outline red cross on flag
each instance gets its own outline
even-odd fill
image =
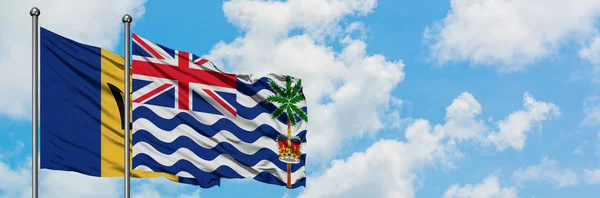
[[[192,110],[202,111],[202,108],[192,108],[194,101],[192,95],[195,93],[224,115],[227,114],[236,117],[236,109],[226,98],[232,95],[235,100],[236,84],[236,75],[224,73],[217,70],[211,62],[207,60],[186,52],[170,49],[151,42],[133,33],[132,73],[134,76],[134,80],[144,80],[148,83],[133,83],[135,84],[143,84],[144,87],[138,89],[134,86],[132,97],[134,103],[145,103],[164,94],[168,94],[168,91],[176,92],[172,97],[176,102],[172,103],[163,99],[155,99],[154,105],[169,107],[176,104],[176,108],[183,111]]]

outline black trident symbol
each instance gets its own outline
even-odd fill
[[[124,92],[117,87],[109,83],[107,83],[108,86],[116,102],[119,109],[121,124],[121,129],[124,129],[124,124],[123,126],[124,120],[124,102],[122,94]],[[131,130],[132,126],[132,123],[129,123],[129,127]]]

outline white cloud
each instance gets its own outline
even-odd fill
[[[4,198],[31,197],[30,190],[30,180],[26,179],[31,177],[31,168],[26,167],[30,167],[31,161],[27,159],[27,162],[21,163],[19,168],[11,167],[10,165],[0,161],[0,193],[1,191],[0,197]]]
[[[600,0],[583,0],[575,1],[553,0],[451,0],[451,9],[444,19],[427,28],[425,32],[425,39],[431,43],[432,56],[441,63],[452,61],[469,61],[475,64],[490,65],[496,65],[499,71],[511,71],[522,70],[529,64],[540,58],[544,58],[556,53],[561,44],[578,39],[592,39],[595,32],[594,23],[600,13]]]
[[[544,157],[539,165],[532,165],[524,169],[520,168],[514,172],[512,176],[515,181],[520,185],[527,182],[536,181],[542,181],[550,183],[558,187],[564,187],[573,186],[578,184],[578,178],[577,174],[573,171],[569,169],[561,169],[557,161],[548,159],[549,158]]]
[[[595,37],[589,45],[589,46],[580,50],[579,54],[582,59],[586,59],[587,60],[591,63],[600,66],[600,56],[597,54],[600,53],[600,35],[596,37]]]
[[[415,173],[427,166],[433,166],[441,164],[447,167],[452,167],[454,161],[462,156],[458,148],[460,143],[469,141],[484,142],[490,127],[485,125],[478,117],[482,111],[482,107],[471,93],[465,92],[456,97],[446,109],[446,120],[444,124],[431,125],[428,120],[417,119],[407,127],[405,134],[406,141],[390,140],[381,140],[373,144],[365,152],[357,152],[344,160],[334,160],[328,170],[321,174],[308,176],[311,184],[299,197],[414,197],[416,185],[421,182]],[[455,187],[447,192],[448,196],[477,197],[497,193],[501,196],[516,195],[516,190],[493,188],[498,183],[492,178],[475,187],[466,186],[462,188]],[[543,108],[536,107],[545,102],[537,102],[525,92],[525,107],[530,114],[538,115],[540,110],[546,112]],[[335,184],[336,188],[327,188],[331,184]],[[523,131],[521,127],[513,130]],[[533,116],[537,121],[539,116]]]
[[[474,185],[470,184],[467,184],[462,187],[456,184],[448,188],[444,194],[443,198],[514,198],[518,197],[517,193],[517,189],[514,187],[501,187],[499,183],[498,178],[494,176],[489,176],[480,183]]]
[[[480,138],[486,130],[486,126],[484,125],[483,121],[475,119],[482,113],[482,107],[472,94],[466,92],[463,93],[454,100],[451,105],[446,108],[446,123],[443,128],[443,131],[450,137],[459,141],[468,140],[474,138]]]
[[[583,112],[584,110],[585,117],[581,124],[585,126],[595,126],[600,124],[600,96],[589,96],[585,99],[584,103]]]
[[[512,113],[503,120],[499,121],[498,124],[499,132],[493,132],[488,136],[486,141],[495,145],[498,150],[501,151],[508,147],[512,147],[519,150],[523,149],[525,145],[525,141],[527,138],[527,133],[531,131],[533,126],[538,126],[541,130],[541,122],[554,117],[558,116],[560,112],[558,107],[552,103],[534,100],[536,99],[526,91],[523,98],[524,102],[523,106],[526,109],[517,111]]]
[[[600,169],[595,169],[591,170],[587,169],[584,169],[584,173],[583,177],[585,178],[586,183],[591,184],[596,184],[600,183]]]
[[[382,55],[377,54],[371,55],[366,52],[367,44],[360,38],[351,38],[352,32],[364,30],[358,22],[343,25],[339,22],[344,18],[353,15],[365,15],[373,11],[376,4],[376,0],[348,0],[330,1],[312,0],[304,1],[292,0],[283,2],[279,1],[250,1],[234,0],[224,3],[223,9],[228,20],[242,29],[245,34],[230,43],[219,42],[206,57],[219,65],[223,65],[225,69],[239,73],[251,73],[255,75],[263,75],[269,73],[277,73],[288,74],[303,79],[309,110],[308,138],[310,142],[305,148],[310,160],[322,161],[334,155],[346,139],[372,134],[385,126],[385,112],[389,109],[391,91],[404,79],[404,64],[399,60],[388,60]],[[338,41],[341,46],[341,51],[336,51],[327,44],[329,40]]]
[[[431,125],[428,120],[417,119],[407,127],[405,134],[406,142],[394,140],[381,140],[375,143],[364,152],[357,152],[345,160],[335,160],[331,163],[331,167],[321,175],[317,176],[310,175],[311,184],[299,197],[406,197],[414,197],[415,182],[419,182],[417,176],[414,172],[428,165],[434,165],[440,162],[448,166],[452,166],[452,160],[459,155],[454,143],[454,138],[466,139],[473,136],[458,136],[448,132],[455,129],[462,129],[466,131],[478,130],[467,128],[473,126],[473,122],[464,120],[472,120],[482,110],[479,104],[470,93],[465,92],[458,96],[447,109],[446,117],[447,121],[444,125]],[[336,188],[326,188],[330,183],[335,183]],[[466,123],[466,126],[458,126],[462,123]]]
[[[128,13],[134,17],[134,22],[141,17],[144,12],[144,4],[147,0],[119,0],[89,1],[83,2],[76,0],[50,0],[46,1],[34,0],[22,0],[18,1],[3,1],[0,11],[3,15],[0,19],[0,26],[4,31],[0,31],[0,115],[7,115],[17,119],[28,119],[31,106],[31,18],[28,11],[34,6],[38,7],[41,11],[40,20],[40,25],[62,35],[81,42],[110,49],[116,47],[122,27],[121,19],[124,14]]]
[[[394,140],[383,140],[379,141],[374,144],[364,152],[357,152],[345,160],[336,160],[332,162],[331,168],[322,175],[317,177],[309,178],[312,184],[298,197],[309,197],[313,198],[326,197],[414,197],[414,183],[417,178],[413,171],[426,164],[430,164],[445,156],[444,147],[440,141],[442,135],[438,132],[431,132],[431,127],[428,121],[419,119],[412,124],[406,131],[407,142],[402,142]],[[337,187],[334,188],[327,187],[333,184]]]
[[[346,33],[351,34],[356,32],[361,40],[363,40],[367,38],[367,29],[364,24],[365,23],[359,22],[353,22],[346,27],[345,32]]]
[[[592,78],[592,82],[596,84],[600,82],[600,77],[599,79],[597,75],[600,71],[600,35],[597,35],[589,44],[589,45],[583,48],[579,51],[579,54],[580,58],[584,59],[591,63],[594,67],[593,66],[593,71],[594,77]]]
[[[85,197],[90,198],[118,197],[122,195],[122,181],[117,178],[99,178],[87,176],[73,172],[55,171],[43,169],[39,171],[39,197],[52,197],[75,198]],[[31,160],[29,157],[24,163],[20,164],[15,168],[0,160],[0,197],[12,198],[19,197],[25,198],[31,196]]]
[[[191,193],[187,194],[181,194],[176,197],[179,198],[200,198],[200,190],[196,190]]]
[[[322,39],[336,34],[344,29],[338,25],[340,20],[348,15],[365,15],[373,11],[377,4],[377,0],[338,0],[334,1],[310,0],[290,0],[285,2],[277,1],[261,1],[231,0],[224,4],[223,9],[228,20],[233,23],[246,30],[249,35],[265,38],[269,36],[282,37],[286,37],[290,30],[297,28],[304,29],[310,36]]]
[[[118,178],[102,178],[87,176],[73,172],[66,172],[47,170],[42,170],[40,174],[40,197],[49,197],[78,198],[82,197],[91,198],[96,198],[117,197],[122,196],[123,189],[122,184],[122,179]]]
[[[87,176],[79,173],[43,169],[39,171],[39,197],[46,197],[77,198],[83,197],[90,198],[98,198],[119,197],[123,196],[123,178],[103,178]],[[200,198],[200,191],[197,186],[183,184],[171,181],[161,177],[153,179],[140,179],[132,178],[131,189],[131,197],[156,198],[166,197],[187,198]],[[22,198],[31,197],[31,160],[29,157],[25,163],[17,164],[17,166],[12,166],[0,160],[0,198],[13,198],[20,197]]]
[[[414,119],[408,116],[411,108],[412,108],[412,102],[408,101],[401,100],[394,97],[392,97],[390,101],[390,105],[388,111],[387,109],[386,115],[384,119],[384,124],[387,128],[392,129],[405,129],[408,125],[414,121]],[[407,112],[405,116],[403,113],[401,116],[401,112]]]
[[[171,181],[162,177],[151,179],[134,179],[131,186],[135,185],[135,189],[132,190],[131,196],[134,198],[159,198],[163,197],[190,198],[200,198],[200,191],[197,186],[183,184]]]

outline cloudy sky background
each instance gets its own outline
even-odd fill
[[[162,179],[132,181],[132,196],[137,197],[452,197],[592,197],[600,193],[600,29],[600,0],[565,1],[561,0],[429,0],[416,2],[385,0],[313,0],[259,1],[253,0],[165,2],[138,0],[79,1],[75,0],[19,1],[1,0],[0,5],[0,180],[0,197],[30,197],[31,127],[30,7],[36,6],[41,9],[40,25],[77,41],[123,53],[121,17],[127,12],[134,17],[132,32],[169,47],[203,55],[228,72],[262,75],[268,73],[289,74],[303,79],[310,112],[307,152],[307,187],[290,190],[249,180],[223,180],[221,187],[203,189]],[[40,197],[122,197],[122,179],[95,178],[67,172],[40,170]]]

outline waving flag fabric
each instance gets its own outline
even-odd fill
[[[288,148],[282,139],[288,128],[288,116],[281,114],[282,108],[288,112],[295,111],[305,116],[307,111],[306,102],[298,100],[296,106],[281,106],[281,104],[267,102],[267,98],[285,93],[296,94],[299,99],[304,98],[298,79],[275,74],[256,78],[251,75],[230,74],[219,71],[210,61],[186,52],[170,49],[133,34],[132,57],[133,72],[132,151],[132,168],[138,170],[170,174],[177,177],[177,181],[207,188],[220,184],[220,178],[252,178],[263,183],[285,186],[288,179],[286,162],[279,160],[286,158],[298,159],[291,167],[291,188],[305,186],[305,153],[300,153],[300,148],[306,141],[306,120],[297,115],[291,116],[293,125],[289,129],[296,138],[288,138]],[[289,82],[296,83],[297,87],[291,88]],[[274,85],[279,85],[284,89],[275,88]]]
[[[122,57],[105,49],[80,43],[62,36],[42,27],[40,33],[40,167],[44,169],[79,172],[86,175],[100,177],[123,177],[124,167],[124,156],[123,113],[124,61]],[[177,178],[168,174],[137,171],[132,171],[132,177],[156,177],[162,175],[173,180]]]

